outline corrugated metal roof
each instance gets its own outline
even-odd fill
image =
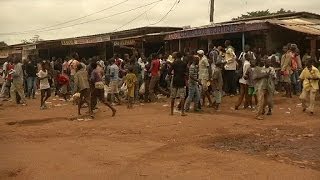
[[[276,25],[292,30],[299,32],[300,32],[311,35],[320,35],[320,19],[298,18],[294,18],[290,19],[274,20],[268,20],[269,23]]]

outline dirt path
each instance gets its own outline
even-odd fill
[[[216,112],[211,109],[207,109],[202,113],[189,113],[187,117],[181,117],[178,113],[174,116],[169,116],[168,103],[164,102],[152,104],[140,104],[131,110],[127,110],[124,105],[117,107],[118,113],[115,118],[111,118],[111,111],[100,105],[96,119],[90,121],[83,118],[79,120],[75,117],[76,107],[58,100],[51,100],[51,107],[44,111],[39,111],[38,102],[32,100],[27,107],[18,107],[5,103],[0,111],[0,179],[167,179],[320,179],[320,112],[313,117],[301,113],[301,108],[297,99],[288,100],[277,97],[274,115],[263,121],[257,121],[253,119],[254,113],[249,110],[234,111],[232,107],[236,98],[225,97],[221,112]]]

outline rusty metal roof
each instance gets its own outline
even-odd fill
[[[320,35],[320,19],[301,18],[294,18],[290,19],[283,19],[279,20],[274,19],[272,20],[268,20],[269,23],[283,27],[291,30],[307,34],[312,35]]]

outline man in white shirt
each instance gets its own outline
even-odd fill
[[[209,62],[207,58],[204,54],[204,51],[202,50],[198,50],[197,53],[200,59],[199,64],[199,79],[201,83],[202,87],[202,91],[203,105],[205,105],[205,97],[207,97],[210,104],[211,105],[212,105],[212,101],[210,97],[210,93],[208,92],[208,88],[210,84],[209,81],[209,80],[211,77],[211,68]]]
[[[72,59],[68,61],[68,68],[70,71],[70,82],[71,92],[73,92],[74,82],[74,76],[76,72],[77,67],[79,63],[79,55],[76,53],[75,52],[72,56]]]
[[[255,54],[251,51],[250,50],[250,46],[249,45],[245,45],[244,50],[245,51],[240,54],[238,59],[242,61],[240,62],[244,62],[245,60],[245,56],[247,53],[250,57],[250,59],[256,60]]]
[[[236,57],[234,50],[235,49],[231,46],[231,42],[230,40],[226,40],[225,43],[226,48],[225,59],[226,63],[225,67],[224,76],[225,91],[227,95],[234,96],[236,93],[236,79],[235,81],[236,74],[236,70],[237,66]]]

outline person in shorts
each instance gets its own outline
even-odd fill
[[[187,75],[187,65],[182,59],[182,55],[179,51],[176,55],[176,59],[171,66],[169,70],[169,74],[170,76],[173,72],[172,86],[171,91],[171,115],[173,115],[173,112],[175,101],[176,98],[179,97],[181,101],[181,107],[184,107],[186,91],[186,84],[185,79]],[[185,116],[184,108],[181,108],[181,116]]]
[[[250,67],[247,71],[244,77],[244,78],[248,80],[248,93],[249,97],[248,104],[250,108],[251,108],[255,107],[253,105],[252,97],[256,98],[255,99],[255,105],[257,105],[258,101],[255,88],[255,83],[253,78],[253,74],[256,66],[256,60],[252,59],[250,62]]]
[[[41,68],[39,72],[37,74],[38,78],[40,82],[41,99],[40,108],[42,110],[47,108],[46,103],[45,103],[51,95],[50,82],[49,84],[48,75],[48,70],[47,70],[45,62],[42,62],[41,64]]]
[[[115,59],[111,59],[110,62],[112,65],[110,67],[110,75],[109,73],[110,81],[110,85],[109,83],[110,89],[111,99],[111,103],[114,104],[115,100],[115,98],[117,98],[119,105],[121,102],[121,100],[119,96],[119,68],[116,63]]]

